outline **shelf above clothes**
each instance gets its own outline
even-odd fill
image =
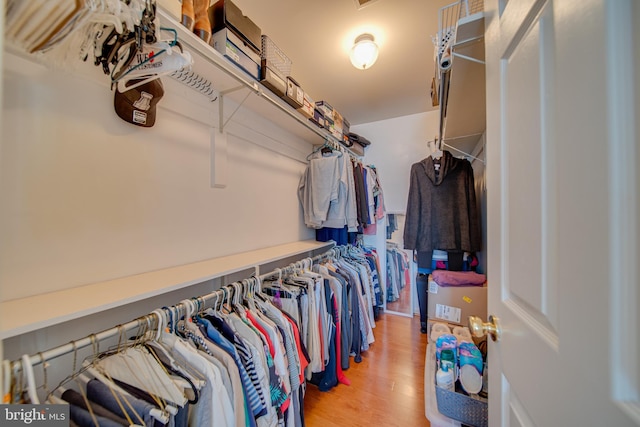
[[[485,95],[484,34],[483,0],[461,0],[440,10],[439,44],[436,48],[438,69],[436,71],[441,112],[439,137],[446,143],[465,153],[473,153],[486,127]]]
[[[305,240],[270,247],[163,269],[38,295],[6,301],[0,303],[0,339],[5,339],[50,326],[142,300],[248,269],[254,269],[258,273],[259,267],[285,258],[325,250],[334,246],[333,242],[320,242]],[[25,308],[29,309],[29,314],[25,315]]]

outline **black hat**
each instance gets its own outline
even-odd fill
[[[144,127],[151,127],[155,124],[156,114],[156,105],[163,96],[164,92],[163,86],[159,77],[148,82],[131,89],[121,92],[116,87],[114,99],[114,108],[119,117],[132,124]],[[132,79],[126,85],[128,86],[133,85],[141,80]]]

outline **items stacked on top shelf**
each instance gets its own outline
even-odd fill
[[[324,129],[339,142],[347,144],[350,126],[348,121],[325,101],[314,102],[313,99],[291,75],[292,62],[289,58],[268,35],[261,33],[261,29],[249,18],[230,0],[219,0],[209,7],[207,16],[200,19],[208,20],[213,37],[203,36],[201,31],[195,31],[193,23],[199,21],[198,17],[189,17],[195,8],[189,6],[190,2],[183,2],[182,24],[194,32],[217,51],[286,102],[298,112],[320,128]],[[203,0],[191,0],[195,6]]]
[[[333,135],[330,129],[319,128],[308,119],[314,114],[315,103],[301,88],[295,92],[295,100],[302,100],[300,109],[293,108],[276,92],[258,83],[262,66],[262,34],[258,26],[248,24],[241,12],[233,14],[229,1],[222,2],[224,22],[224,36],[208,37],[205,31],[198,31],[199,36],[189,29],[198,26],[198,30],[210,28],[213,34],[215,14],[206,1],[207,11],[203,15],[200,1],[160,0],[156,8],[156,1],[150,2],[149,16],[156,27],[156,35],[160,36],[160,27],[167,30],[162,32],[162,39],[172,38],[170,45],[176,44],[172,57],[184,56],[189,61],[168,71],[166,67],[156,74],[157,66],[147,67],[150,71],[148,78],[158,78],[167,75],[201,93],[213,101],[231,100],[253,111],[305,140],[314,143],[330,138],[342,142],[344,135]],[[93,71],[76,66],[83,63],[77,58],[84,58],[93,63],[92,52],[101,53],[100,43],[107,42],[106,35],[111,34],[124,36],[128,34],[135,36],[140,30],[149,37],[153,34],[141,26],[141,11],[146,10],[142,0],[131,0],[116,10],[111,10],[107,6],[121,3],[117,1],[103,2],[94,9],[88,2],[84,4],[62,0],[52,0],[41,8],[30,8],[39,12],[31,22],[41,22],[38,29],[43,36],[35,45],[26,43],[29,29],[19,15],[25,6],[21,2],[11,1],[7,9],[6,46],[11,52],[27,54],[26,59],[47,66],[55,65],[78,74],[84,73],[92,77]],[[66,2],[72,5],[64,16],[65,26],[57,26],[55,21],[48,20],[45,11],[49,7],[62,5]],[[182,25],[182,5],[193,4],[191,26]],[[140,53],[149,43],[144,37],[141,41],[134,37],[138,41],[126,46],[123,50],[135,45]],[[126,73],[141,65],[134,61],[121,66]],[[211,45],[219,38],[224,48],[222,54]],[[246,93],[238,90],[243,88],[258,96],[245,98]],[[157,59],[149,54],[144,65],[152,60],[155,65]],[[281,76],[285,82],[291,70],[286,70]],[[114,55],[113,60],[117,63],[123,55]],[[247,57],[235,60],[240,51]],[[98,30],[103,38],[93,36]],[[232,23],[241,30],[234,32]],[[116,82],[112,79],[104,85]],[[86,46],[95,47],[87,51]],[[150,49],[157,52],[161,49]],[[134,57],[143,55],[128,55]]]

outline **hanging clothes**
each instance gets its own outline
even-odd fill
[[[298,197],[303,207],[305,223],[308,227],[318,229],[323,227],[339,229],[347,227],[348,231],[355,232],[358,226],[357,219],[356,203],[353,166],[347,155],[339,151],[333,151],[325,154],[321,150],[311,156],[308,164],[300,180],[298,188]]]
[[[327,392],[340,384],[351,385],[347,374],[352,356],[357,364],[374,340],[375,307],[380,306],[377,255],[373,250],[356,247],[341,247],[340,253],[316,265],[296,269],[281,279],[264,281],[262,286],[240,290],[230,285],[209,295],[181,302],[180,306],[156,310],[171,318],[154,330],[146,329],[153,323],[147,319],[137,324],[139,329],[135,339],[119,345],[116,349],[94,355],[83,363],[82,372],[69,375],[79,390],[67,390],[63,385],[49,394],[48,403],[69,403],[72,425],[117,427],[130,425],[180,427],[210,426],[223,427],[304,427],[303,399],[308,382]]]
[[[404,248],[420,251],[431,251],[435,249],[450,251],[460,251],[475,252],[481,250],[481,230],[476,200],[473,171],[468,160],[454,158],[449,151],[444,151],[441,159],[434,159],[430,156],[412,166],[404,232]]]

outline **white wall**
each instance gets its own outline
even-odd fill
[[[411,165],[425,158],[428,154],[427,141],[432,140],[437,135],[439,122],[439,111],[418,114],[353,126],[351,130],[367,138],[372,142],[365,152],[365,163],[375,165],[379,174],[384,194],[385,207],[388,213],[405,213],[409,187]],[[411,279],[411,295],[415,294],[415,277]],[[396,233],[402,238],[403,226],[403,221]],[[414,312],[418,312],[417,303],[414,300]],[[386,250],[380,250],[384,255],[386,269]],[[383,248],[387,248],[383,240]]]
[[[160,104],[156,125],[148,130],[126,123],[115,115],[107,77],[95,66],[77,75],[43,68],[5,54],[2,144],[0,148],[0,286],[3,300],[18,298],[284,243],[315,238],[313,232],[304,227],[301,210],[296,194],[299,179],[305,167],[304,158],[313,148],[310,144],[282,129],[278,129],[243,108],[228,125],[229,141],[227,188],[221,189],[210,187],[210,124],[216,125],[217,108],[201,95],[167,78],[163,78],[166,93]]]
[[[366,148],[365,157],[365,163],[375,165],[379,173],[384,193],[386,210],[390,213],[405,212],[408,194],[410,169],[412,164],[421,160],[428,155],[427,141],[434,139],[438,132],[439,116],[438,111],[417,114],[353,126],[352,131],[361,135],[370,140],[372,144]]]

